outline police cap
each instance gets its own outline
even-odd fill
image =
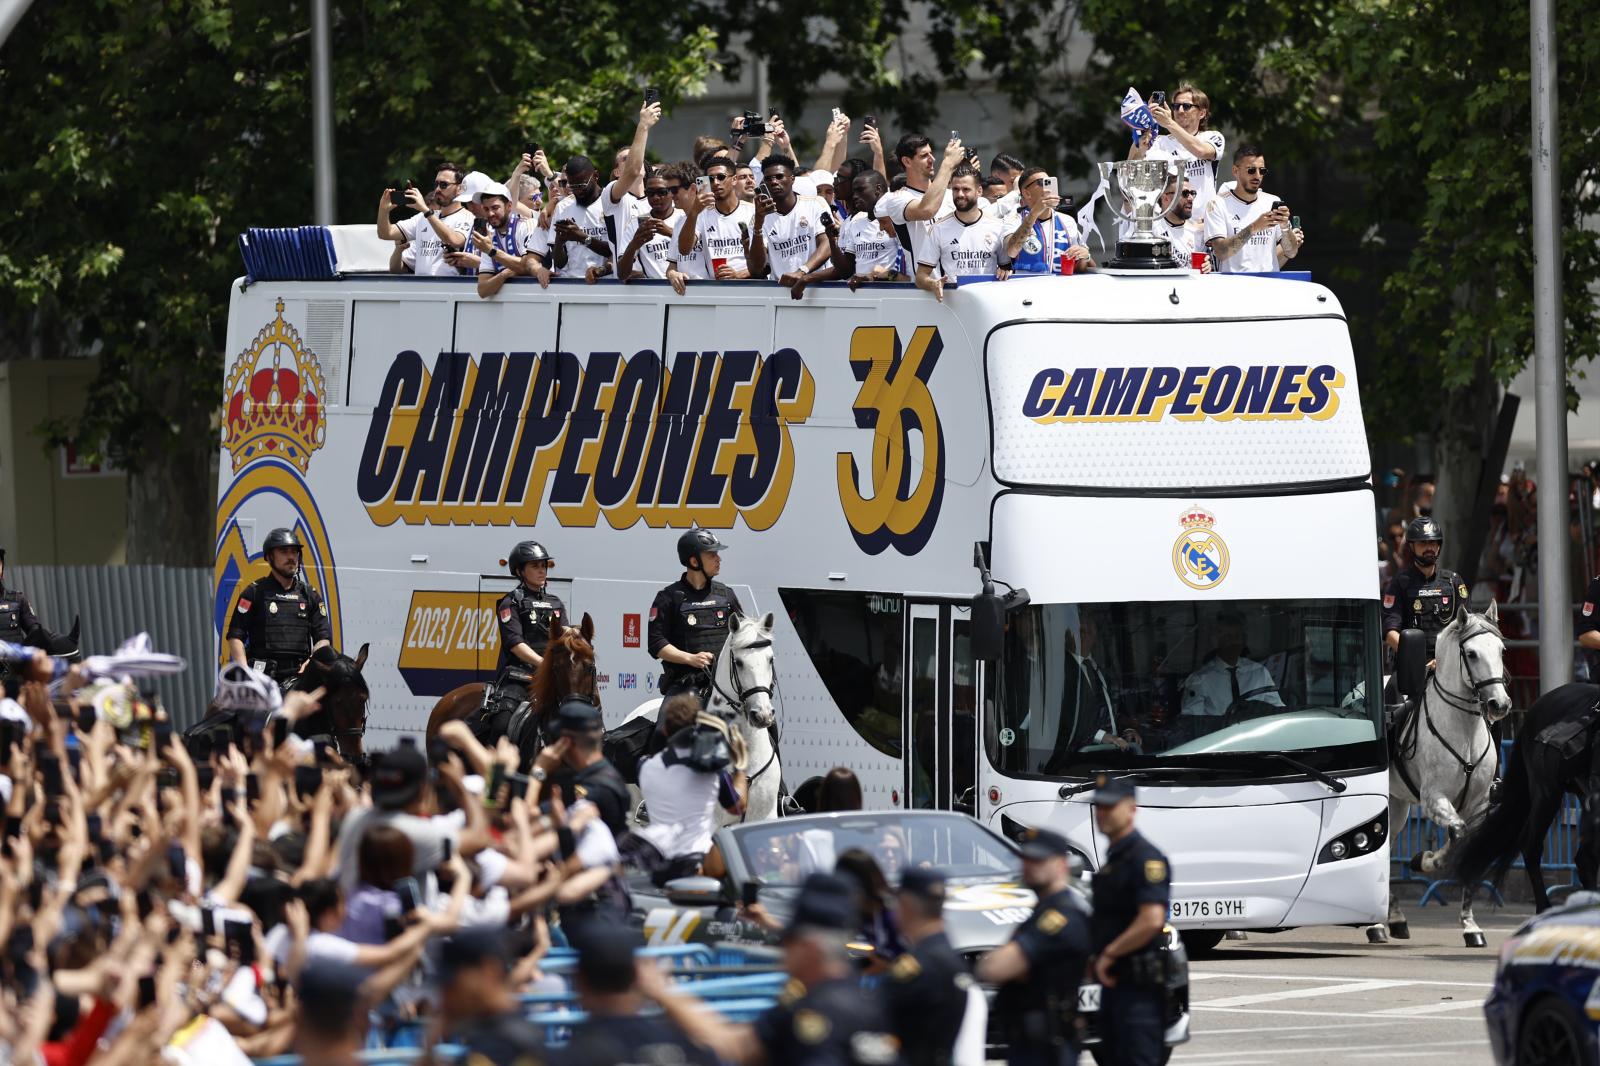
[[[719,552],[728,550],[728,545],[724,543],[712,531],[702,528],[697,528],[688,531],[681,535],[677,544],[680,563],[686,567],[690,565],[690,559],[703,552],[712,551]]]
[[[422,753],[415,747],[403,745],[389,751],[379,753],[374,757],[370,780],[371,791],[374,804],[383,810],[399,810],[411,804],[421,792],[427,777],[427,763]]]
[[[368,970],[351,964],[313,955],[309,957],[298,978],[298,998],[303,1024],[317,1032],[330,1035],[346,1033],[354,1027],[358,1015],[365,1022],[365,1014],[360,1009],[362,984],[370,974]]]
[[[835,874],[814,873],[805,878],[795,902],[795,909],[781,937],[786,940],[802,929],[819,929],[845,933],[856,928],[859,923],[856,902],[856,892],[850,882]]]
[[[903,872],[898,891],[918,898],[931,904],[942,905],[946,895],[946,878],[942,871],[936,869],[923,867],[911,867]]]
[[[440,952],[440,969],[442,978],[448,983],[460,971],[475,967],[490,959],[496,959],[508,966],[508,950],[506,946],[504,929],[480,926],[463,930],[443,940]]]
[[[298,536],[290,529],[283,526],[272,530],[268,533],[263,543],[263,554],[269,553],[276,548],[304,548]]]
[[[603,729],[603,720],[599,708],[593,703],[580,697],[571,697],[561,704],[557,713],[558,725],[561,732],[593,732]]]
[[[635,953],[646,945],[638,930],[624,926],[598,922],[585,923],[574,945],[578,952],[577,973],[591,991],[602,993],[620,993],[632,988],[635,980]]]
[[[1138,793],[1133,783],[1125,778],[1118,778],[1103,774],[1097,778],[1097,787],[1091,797],[1091,802],[1096,806],[1112,806],[1125,799],[1135,799]]]
[[[508,559],[508,569],[512,577],[520,577],[522,567],[531,562],[544,562],[553,566],[555,560],[543,545],[533,539],[520,542],[514,546]]]
[[[1066,856],[1070,852],[1070,847],[1065,837],[1051,830],[1031,826],[1020,834],[1017,841],[1023,858],[1034,861],[1042,861],[1053,858]]]
[[[1442,542],[1443,538],[1442,526],[1431,516],[1419,516],[1411,521],[1407,526],[1406,537],[1408,543],[1427,542]]]

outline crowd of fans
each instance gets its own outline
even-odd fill
[[[850,156],[853,121],[836,109],[811,166],[800,164],[779,114],[736,116],[727,139],[699,136],[688,160],[661,165],[647,163],[650,130],[662,119],[657,95],[648,90],[632,142],[612,155],[607,176],[590,156],[573,156],[556,170],[540,146],[530,142],[504,182],[446,161],[437,168],[430,187],[399,181],[384,189],[377,208],[377,236],[394,245],[389,269],[419,275],[476,275],[480,297],[493,297],[512,277],[533,277],[546,287],[552,277],[665,280],[681,295],[691,282],[768,279],[800,299],[813,283],[911,281],[942,300],[947,284],[961,278],[1005,279],[1015,274],[1069,274],[1096,268],[1079,223],[1092,224],[1096,196],[1078,216],[1054,175],[1003,153],[984,165],[954,130],[941,146],[919,133],[907,133],[886,148],[875,117],[866,116]],[[1279,270],[1298,253],[1305,239],[1297,215],[1263,187],[1267,170],[1262,150],[1247,144],[1232,153],[1232,181],[1216,184],[1227,143],[1209,124],[1210,100],[1187,84],[1149,108],[1154,128],[1135,137],[1128,157],[1177,159],[1185,175],[1163,198],[1155,233],[1172,241],[1174,256],[1202,271],[1266,272]],[[397,209],[415,213],[396,223]]]

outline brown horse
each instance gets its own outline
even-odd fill
[[[574,695],[586,697],[598,706],[599,698],[593,646],[594,626],[591,617],[585,612],[578,627],[565,627],[550,639],[540,664],[535,670],[529,686],[529,701],[535,715],[535,730],[542,726],[545,716],[553,713],[563,700]],[[427,741],[434,739],[440,726],[449,721],[464,719],[482,706],[486,685],[480,681],[455,688],[440,699],[430,714],[426,729]]]

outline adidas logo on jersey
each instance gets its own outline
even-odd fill
[[[959,238],[952,238],[950,245],[955,246],[959,244]]]

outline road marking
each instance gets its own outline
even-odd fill
[[[1468,999],[1466,1000],[1432,1003],[1383,1009],[1373,1013],[1386,1016],[1423,1016],[1431,1014],[1472,1009],[1477,1010],[1482,1009],[1484,1003]]]
[[[1191,1039],[1199,1039],[1205,1037],[1220,1036],[1273,1034],[1295,1032],[1304,1032],[1309,1039],[1314,1031],[1368,1029],[1387,1028],[1406,1024],[1404,1019],[1396,1017],[1387,1020],[1355,1021],[1333,1024],[1283,1025],[1276,1024],[1259,1026],[1232,1028],[1196,1028],[1191,1030]],[[1276,1014],[1280,1012],[1260,1012]]]
[[[1351,976],[1289,974],[1250,972],[1216,971],[1203,971],[1207,977],[1225,977],[1244,980],[1351,982],[1369,979]],[[1487,989],[1491,987],[1491,982],[1442,981],[1417,979],[1404,982],[1411,985],[1446,987],[1465,987]],[[1196,975],[1196,971],[1191,970],[1191,981]]]
[[[1370,1020],[1376,1015],[1370,1011],[1323,1011],[1293,1008],[1229,1007],[1211,1007],[1205,1004],[1196,1003],[1191,1005],[1191,1011],[1213,1011],[1217,1013],[1229,1013],[1245,1015],[1263,1015],[1281,1017],[1312,1017],[1342,1019]],[[1423,1021],[1431,1020],[1424,1016]]]
[[[1370,1059],[1416,1058],[1458,1053],[1447,1049],[1488,1046],[1489,1042],[1486,1038],[1456,1041],[1444,1041],[1430,1044],[1400,1045],[1384,1047],[1348,1047],[1336,1049],[1342,1054],[1348,1054],[1355,1058]]]
[[[1344,983],[1262,993],[1233,996],[1201,1002],[1195,1005],[1212,1009],[1241,1007],[1297,999],[1319,998],[1325,996],[1375,991],[1384,989],[1411,986],[1414,982],[1402,980],[1354,979]]]

